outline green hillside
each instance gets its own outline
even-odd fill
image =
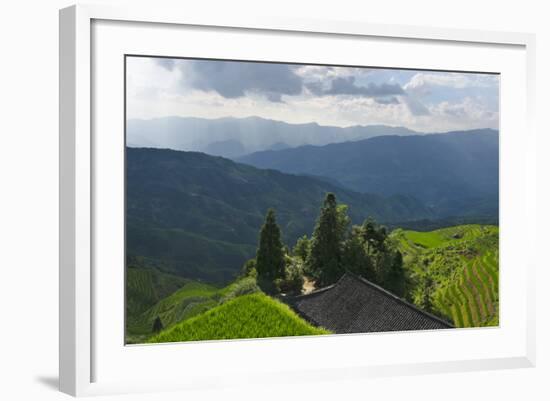
[[[134,261],[130,261],[126,270],[126,306],[127,314],[132,316],[141,313],[153,305],[190,281],[174,275],[164,273],[154,268],[146,267],[139,263]]]
[[[312,326],[297,315],[287,306],[261,293],[256,293],[237,297],[200,315],[181,322],[151,338],[148,342],[153,343],[187,341],[255,338],[325,334],[330,332]]]
[[[150,335],[153,325],[154,320],[159,317],[165,327],[202,312],[218,304],[218,300],[221,296],[218,293],[218,289],[210,285],[197,282],[189,282],[181,288],[153,305],[142,313],[128,316],[127,327],[129,335]]]
[[[188,280],[182,287],[154,304],[144,311],[134,312],[130,311],[127,315],[127,328],[126,339],[127,343],[141,342],[151,336],[154,322],[157,317],[161,320],[163,327],[166,329],[177,323],[200,314],[238,296],[253,293],[259,291],[255,281],[252,277],[246,277],[237,280],[225,287],[220,289],[211,285],[195,281]]]
[[[249,259],[255,253],[255,247],[252,243],[244,244],[238,242],[224,241],[210,238],[206,235],[202,235],[192,232],[194,228],[190,227],[186,229],[176,228],[164,228],[141,224],[129,218],[127,225],[128,252],[132,254],[143,255],[157,263],[161,263],[175,275],[211,282],[222,285],[234,279],[235,273],[245,260]],[[212,225],[213,233],[218,230]]]
[[[189,278],[222,285],[232,281],[244,262],[254,256],[258,232],[268,208],[276,208],[285,243],[294,244],[297,238],[312,232],[319,211],[319,207],[327,192],[334,192],[340,201],[348,205],[352,221],[359,224],[369,215],[385,222],[433,217],[430,209],[411,196],[393,195],[388,197],[372,194],[360,194],[320,179],[283,173],[273,170],[263,170],[226,159],[195,152],[186,152],[163,149],[127,148],[127,207],[126,212],[127,254],[140,256],[164,266],[164,270]]]
[[[456,327],[498,326],[499,299],[498,242],[499,227],[486,225],[464,225],[427,232],[421,232],[397,229],[392,233],[392,237],[397,241],[404,256],[404,266],[407,270],[409,280],[408,294],[412,301],[420,307],[431,311],[453,322]]]

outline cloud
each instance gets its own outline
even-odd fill
[[[423,72],[416,73],[403,87],[409,93],[413,93],[417,95],[429,95],[434,88],[450,88],[455,89],[478,88],[488,88],[495,87],[498,83],[498,76],[486,74],[447,73]]]
[[[390,96],[392,97],[387,97],[377,98],[373,99],[379,104],[386,105],[392,105],[399,104],[400,102],[398,98],[394,96]]]
[[[306,82],[319,81],[324,81],[328,79],[332,79],[338,77],[347,77],[351,76],[358,77],[370,75],[374,70],[369,68],[347,67],[332,67],[312,65],[301,65],[296,67],[296,74],[302,77]]]
[[[228,100],[253,95],[260,95],[272,102],[282,102],[282,96],[294,96],[301,95],[306,87],[312,96],[336,96],[341,95],[377,98],[380,104],[395,104],[399,102],[395,95],[405,95],[403,88],[397,83],[370,83],[363,85],[358,85],[356,79],[370,74],[372,70],[364,68],[330,67],[248,62],[202,60],[183,60],[164,58],[157,58],[156,63],[166,70],[172,72],[179,68],[186,87],[207,92],[212,90]]]
[[[408,96],[403,100],[413,116],[423,116],[433,114],[445,115],[450,118],[459,117],[466,119],[474,115],[478,115],[472,107],[466,111],[460,107],[450,107],[451,104],[459,104],[471,97],[484,98],[483,108],[490,107],[490,103],[495,103],[498,98],[498,76],[486,74],[427,72],[415,72],[403,87]]]
[[[253,94],[264,96],[272,102],[282,102],[282,95],[299,95],[302,91],[302,78],[296,74],[292,65],[266,63],[199,60],[183,60],[157,59],[158,64],[172,71],[176,66],[184,71],[183,77],[189,87],[203,91],[213,91],[227,99],[234,99]]]
[[[356,85],[354,76],[350,76],[346,77],[338,77],[332,80],[328,88],[324,88],[323,83],[319,81],[310,83],[307,86],[311,93],[319,96],[326,95],[346,95],[368,97],[376,98],[377,97],[389,97],[395,95],[404,95],[405,93],[399,84],[391,84],[387,83],[377,84],[371,82],[365,86]]]
[[[403,97],[405,103],[410,113],[414,116],[426,116],[430,114],[430,112],[428,108],[419,100],[412,96],[405,96],[407,97]]]
[[[167,58],[157,58],[156,61],[157,64],[162,67],[169,71],[173,71],[175,66],[176,66],[176,61],[175,59]]]
[[[325,93],[333,95],[359,95],[369,97],[380,97],[392,95],[400,95],[405,93],[399,84],[393,84],[383,83],[378,85],[370,82],[367,86],[359,86],[355,85],[355,77],[351,76],[346,78],[337,78],[332,81],[330,89]]]
[[[452,102],[444,101],[436,105],[431,108],[432,112],[438,115],[449,118],[454,121],[458,121],[468,119],[475,121],[485,121],[494,123],[498,121],[498,111],[488,109],[485,104],[478,99],[475,99],[470,97],[466,97],[461,102]]]
[[[341,126],[379,124],[402,126],[421,131],[430,132],[486,127],[499,128],[499,103],[498,76],[387,69],[366,70],[362,68],[200,60],[140,57],[129,57],[127,61],[127,109],[129,118],[150,118],[176,115],[209,118],[255,116],[294,123],[316,122],[320,124]],[[425,90],[429,91],[429,95],[422,95]]]

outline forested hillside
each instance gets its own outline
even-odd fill
[[[397,195],[388,197],[359,193],[339,187],[324,180],[261,169],[200,153],[155,149],[127,148],[127,254],[141,256],[146,262],[187,278],[201,279],[220,284],[229,282],[243,263],[254,255],[258,232],[268,207],[276,208],[286,243],[293,244],[297,238],[312,231],[321,202],[327,192],[334,192],[340,201],[348,205],[351,222],[360,223],[369,215],[383,222],[400,221],[432,217],[432,211],[413,197]]]
[[[404,136],[381,136],[360,141],[331,144],[324,146],[304,146],[291,149],[259,152],[239,158],[238,161],[262,168],[274,169],[288,173],[312,175],[327,177],[354,191],[372,193],[387,196],[398,194],[413,196],[426,204],[441,218],[452,216],[498,217],[498,131],[487,129],[441,134]]]

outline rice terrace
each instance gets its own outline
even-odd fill
[[[431,285],[424,287],[425,283],[415,291],[416,303],[421,304],[424,297],[431,300],[432,304],[426,305],[453,322],[455,327],[498,326],[498,226],[466,225],[425,232],[397,230],[392,233],[398,239],[406,261],[405,264],[412,274],[418,274],[424,282],[428,281]],[[424,294],[425,287],[431,294]],[[442,271],[448,271],[442,276]],[[426,269],[419,265],[428,266]]]
[[[134,344],[338,334],[481,328],[499,325],[499,76],[495,74],[234,61],[126,56],[126,117],[126,280],[125,343]]]

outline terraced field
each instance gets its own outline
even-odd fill
[[[195,315],[212,307],[217,305],[220,295],[217,296],[218,289],[210,285],[197,282],[189,282],[181,288],[165,298],[164,298],[142,313],[128,319],[128,331],[133,334],[151,334],[153,323],[158,316],[165,328],[181,320]]]
[[[227,286],[220,289],[208,284],[187,280],[183,286],[171,294],[157,302],[146,310],[141,312],[127,315],[127,328],[126,343],[133,343],[142,342],[152,335],[153,324],[157,317],[161,320],[163,328],[167,329],[180,322],[201,314],[230,300],[239,295],[252,293],[258,290],[254,280],[250,278],[244,278],[234,282]]]
[[[404,257],[404,261],[410,280],[408,292],[412,301],[425,308],[427,298],[430,310],[452,322],[457,327],[477,327],[498,325],[499,307],[498,230],[497,226],[466,225],[425,232],[395,230],[391,236],[398,242]]]
[[[148,342],[153,343],[187,341],[250,338],[327,334],[329,331],[311,325],[301,318],[286,305],[262,293],[257,293],[237,297],[198,316],[183,321],[149,339]]]
[[[126,307],[128,315],[137,315],[180,288],[190,281],[186,279],[159,271],[153,268],[146,268],[130,265],[126,272]]]

